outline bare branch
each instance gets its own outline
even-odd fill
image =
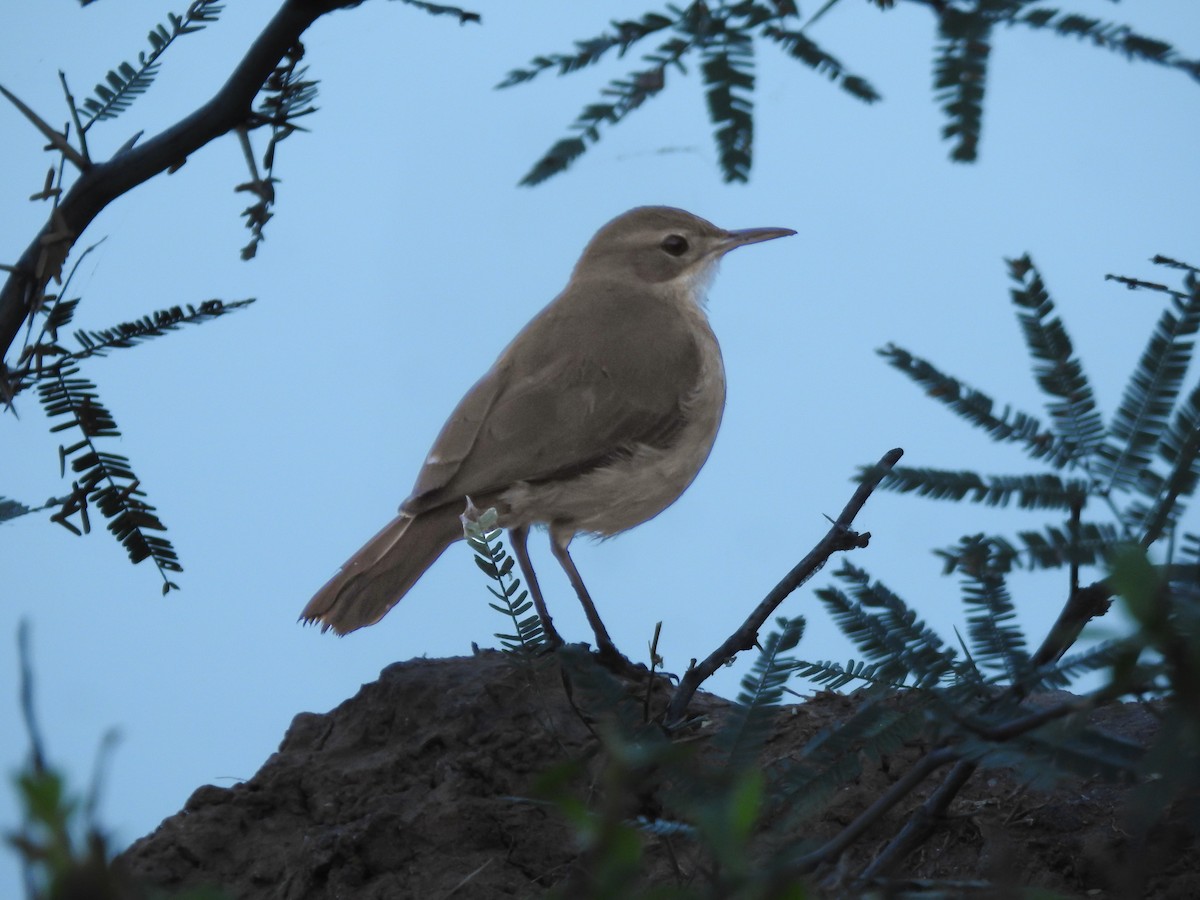
[[[89,169],[90,163],[83,155],[70,144],[65,135],[57,131],[40,117],[27,105],[0,84],[0,93],[6,98],[50,141],[52,146],[61,153],[84,173]]]
[[[330,11],[357,5],[358,0],[284,0],[278,11],[262,31],[224,84],[209,101],[156,135],[103,161],[90,164],[56,132],[48,127],[6,90],[2,92],[83,171],[61,200],[54,217],[31,242],[0,289],[0,360],[4,357],[47,282],[58,269],[38,262],[51,234],[57,254],[64,256],[85,229],[110,202],[156,175],[180,164],[191,154],[252,118],[252,103],[270,74],[313,22]]]
[[[760,603],[740,627],[703,661],[686,672],[669,705],[663,721],[668,727],[683,720],[687,706],[698,687],[732,656],[755,646],[758,631],[783,600],[815,574],[833,553],[867,546],[871,534],[854,532],[849,527],[877,485],[902,457],[903,451],[897,448],[884,455],[872,471],[865,474],[855,493],[827,534]]]

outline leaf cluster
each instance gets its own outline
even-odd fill
[[[112,865],[112,839],[100,823],[97,814],[106,763],[116,744],[116,732],[109,731],[101,741],[90,785],[82,797],[72,791],[67,776],[49,763],[38,723],[33,697],[33,682],[28,623],[23,621],[18,628],[18,642],[22,714],[30,745],[28,761],[12,778],[21,811],[21,825],[5,835],[6,842],[15,850],[22,863],[27,900],[64,900],[68,898],[91,898],[109,900],[157,897],[133,880],[123,869]],[[175,900],[224,900],[224,893],[207,890],[191,890],[173,895]]]
[[[890,347],[884,354],[940,402],[998,442],[1015,445],[1050,472],[989,477],[965,470],[910,469],[882,484],[940,499],[1064,512],[1067,522],[1020,536],[1021,548],[999,536],[967,535],[942,555],[959,582],[965,629],[948,642],[925,623],[910,603],[863,568],[844,563],[815,595],[858,653],[847,661],[796,659],[805,620],[783,618],[764,640],[731,713],[701,728],[703,751],[695,746],[697,721],[659,730],[644,707],[641,715],[617,682],[592,663],[581,703],[598,714],[605,769],[592,803],[581,801],[560,768],[543,795],[564,812],[581,835],[586,854],[580,877],[567,893],[592,897],[663,896],[630,890],[643,872],[646,841],[664,841],[681,868],[696,875],[677,896],[802,896],[807,879],[829,876],[848,895],[889,881],[978,768],[1005,769],[1027,788],[1042,789],[1077,780],[1122,785],[1126,800],[1117,818],[1135,845],[1166,819],[1200,827],[1200,535],[1182,535],[1170,567],[1154,566],[1146,552],[1164,533],[1153,529],[1154,516],[1129,512],[1137,502],[1169,503],[1165,520],[1177,524],[1193,467],[1200,426],[1182,399],[1200,311],[1200,272],[1175,260],[1156,260],[1183,275],[1182,289],[1122,278],[1133,289],[1158,291],[1168,300],[1115,414],[1105,417],[1040,274],[1027,257],[1010,261],[1012,297],[1038,386],[1048,399],[1046,424],[946,375],[906,351]],[[770,766],[762,763],[788,681],[795,676],[828,690],[854,689],[849,714]],[[1072,566],[1070,597],[1050,635],[1035,648],[1020,626],[1007,578],[1026,556],[1037,568]],[[870,767],[891,765],[920,748],[879,797],[824,841],[800,839]],[[1087,715],[1102,706],[1134,698],[1156,698],[1161,731],[1145,745],[1114,736]],[[1102,611],[1115,593],[1128,608],[1136,630],[1078,652],[1069,652],[1083,622]],[[848,872],[841,860],[869,831],[876,842],[888,812],[920,802],[919,813],[902,816],[861,871]],[[1105,565],[1105,580],[1081,588],[1076,570],[1086,564]],[[1057,691],[1090,674],[1102,686],[1081,697]],[[1113,515],[1115,522],[1088,522],[1079,515],[1090,502]],[[916,801],[917,788],[945,769],[940,785]],[[1167,484],[1181,487],[1167,501]]]
[[[496,527],[497,515],[495,508],[480,513],[471,506],[463,517],[466,539],[474,555],[474,561],[483,573],[496,584],[487,588],[497,602],[490,602],[489,606],[512,621],[512,633],[496,633],[505,653],[535,654],[544,649],[545,641],[544,628],[526,589],[522,589],[520,579],[513,575],[515,560],[505,550],[501,537],[501,529]]]
[[[1159,256],[1154,262],[1184,274],[1178,289],[1122,277],[1131,290],[1157,290],[1167,301],[1125,386],[1120,403],[1110,416],[1103,415],[1085,369],[1038,269],[1027,255],[1008,261],[1012,302],[1031,361],[1033,378],[1046,399],[1047,420],[1003,404],[905,349],[890,345],[878,351],[889,363],[920,386],[926,394],[997,443],[1014,444],[1044,470],[1009,474],[986,474],[963,468],[897,467],[883,479],[882,488],[948,502],[965,501],[1056,513],[1058,518],[1038,529],[1023,529],[1014,536],[975,535],[939,552],[947,573],[971,568],[973,556],[986,549],[989,565],[1004,573],[1018,566],[1037,569],[1102,565],[1115,548],[1130,540],[1147,548],[1175,532],[1187,500],[1195,492],[1200,465],[1200,379],[1188,386],[1187,375],[1200,322],[1200,274],[1192,267]]]
[[[160,23],[154,26],[146,36],[151,50],[139,52],[136,66],[125,60],[107,73],[103,82],[97,84],[94,89],[95,96],[86,98],[76,114],[83,113],[87,116],[81,119],[81,131],[86,132],[98,121],[114,119],[129,108],[137,97],[145,93],[158,75],[161,65],[161,57],[179,37],[198,32],[217,20],[224,7],[223,3],[215,0],[194,0],[182,15],[168,13],[169,26]]]
[[[295,132],[308,130],[297,124],[297,120],[316,111],[314,104],[318,90],[318,82],[306,78],[308,68],[300,65],[305,52],[302,44],[296,43],[264,83],[254,125],[270,127],[270,136],[263,158],[264,173],[260,176],[251,151],[247,134],[241,133],[252,179],[237,186],[236,191],[251,193],[258,200],[242,212],[253,239],[242,250],[241,257],[247,261],[256,255],[258,244],[265,238],[263,228],[273,215],[272,208],[276,199],[275,186],[279,181],[274,175],[276,147],[279,143]]]
[[[613,80],[602,90],[600,101],[586,105],[571,127],[574,133],[554,144],[521,180],[523,185],[535,185],[564,170],[601,138],[602,127],[615,125],[665,88],[669,71],[686,75],[688,58],[698,58],[722,176],[726,182],[747,182],[752,164],[756,41],[776,44],[788,55],[840,85],[855,97],[870,103],[880,97],[864,78],[850,74],[835,57],[823,50],[799,30],[787,25],[798,20],[798,11],[792,2],[760,2],[744,0],[714,8],[702,0],[681,7],[669,4],[664,13],[649,12],[636,19],[615,20],[597,36],[577,41],[573,51],[536,56],[526,68],[513,69],[497,86],[503,88],[529,82],[548,69],[564,75],[590,67],[614,50],[622,58],[635,45],[657,35],[657,47],[643,54],[641,67]]]
[[[962,578],[962,598],[969,628],[959,647],[951,647],[923,623],[906,601],[861,569],[847,564],[834,574],[839,586],[822,589],[817,595],[862,655],[862,662],[804,662],[791,656],[803,632],[803,619],[782,619],[766,639],[731,712],[713,720],[693,721],[677,732],[654,727],[618,680],[583,652],[563,659],[564,676],[583,715],[596,722],[602,774],[593,777],[586,801],[576,787],[586,775],[583,761],[559,764],[541,777],[536,795],[559,810],[575,830],[582,852],[577,874],[562,896],[611,897],[802,897],[811,879],[837,873],[843,896],[887,883],[888,870],[873,863],[857,873],[839,867],[839,859],[870,830],[875,843],[888,810],[912,805],[915,790],[947,765],[968,776],[978,767],[1006,769],[1030,789],[1050,788],[1069,780],[1115,783],[1129,788],[1122,820],[1139,841],[1165,815],[1178,813],[1178,798],[1200,797],[1200,703],[1200,621],[1194,584],[1190,601],[1160,590],[1162,583],[1142,553],[1134,551],[1115,565],[1112,576],[1146,623],[1138,633],[1049,663],[1040,663],[1028,649],[1001,572],[980,558],[977,572]],[[762,765],[788,679],[797,675],[829,688],[857,684],[848,716],[769,765]],[[1085,713],[1120,698],[1149,693],[1171,697],[1160,736],[1149,747],[1132,744],[1089,722]],[[892,786],[827,840],[802,839],[870,766],[888,765],[913,746],[926,748],[923,756],[894,773]],[[662,844],[678,863],[679,888],[642,887],[649,844]],[[1108,674],[1104,688],[1083,697],[1044,693],[1086,673]],[[892,856],[913,824],[931,819],[901,816],[901,827],[885,840],[879,862]],[[955,793],[940,789],[929,796],[944,801],[929,814],[936,818]],[[1193,803],[1194,826],[1200,827],[1200,803]],[[1034,692],[1048,699],[1024,702]]]
[[[754,853],[770,785],[757,763],[794,660],[785,654],[793,649],[803,630],[803,619],[784,620],[764,641],[763,650],[744,682],[738,704],[727,717],[704,722],[707,750],[691,739],[680,739],[643,714],[643,707],[631,699],[629,688],[587,654],[567,646],[558,654],[573,703],[597,736],[596,761],[576,760],[557,764],[538,778],[533,796],[554,807],[573,829],[582,855],[574,875],[557,895],[593,898],[662,898],[805,897],[803,882],[799,875],[762,862]],[[676,864],[677,885],[651,887],[645,882],[646,852],[651,842],[665,845]],[[587,799],[581,799],[578,783],[591,781]]]
[[[128,457],[105,449],[105,441],[122,436],[115,417],[100,398],[96,384],[83,374],[80,363],[88,358],[103,358],[113,350],[126,349],[177,330],[180,326],[207,322],[249,305],[252,299],[227,303],[213,299],[194,306],[168,308],[103,330],[78,330],[73,334],[78,348],[68,349],[59,339],[59,333],[71,324],[80,300],[47,295],[38,337],[27,341],[20,358],[21,366],[10,380],[12,396],[34,386],[42,407],[53,422],[51,433],[75,432],[73,441],[59,446],[60,474],[65,475],[69,463],[72,474],[71,493],[35,508],[9,500],[3,519],[43,509],[53,509],[50,519],[78,535],[91,532],[90,509],[97,508],[134,564],[150,559],[163,577],[163,593],[177,587],[171,576],[182,571],[176,551],[165,535],[166,528],[144,491]]]
[[[792,0],[742,0],[714,5],[699,0],[686,6],[668,5],[664,12],[647,12],[636,18],[614,21],[593,37],[577,40],[572,51],[537,55],[527,66],[510,71],[497,87],[525,84],[548,70],[563,75],[579,72],[613,55],[623,58],[630,49],[654,36],[658,46],[643,55],[641,66],[609,82],[598,101],[585,106],[570,127],[572,134],[556,142],[530,169],[520,183],[533,186],[565,170],[601,138],[603,126],[614,126],[666,87],[668,71],[686,75],[688,58],[698,58],[722,178],[727,182],[747,182],[753,161],[753,98],[757,47],[771,44],[861,101],[874,104],[882,95],[867,79],[853,72],[811,36],[811,29],[837,2],[827,2],[806,20]],[[933,54],[933,97],[947,119],[942,131],[953,161],[970,162],[978,158],[990,58],[999,29],[1023,29],[1078,39],[1133,60],[1148,62],[1200,77],[1200,61],[1185,58],[1168,42],[1138,33],[1128,26],[1042,6],[1034,0],[912,0],[935,8],[938,14]],[[879,10],[890,10],[896,5],[890,0],[875,0]]]

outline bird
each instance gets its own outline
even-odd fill
[[[792,229],[774,227],[725,230],[682,209],[646,205],[625,212],[601,227],[584,249],[564,290],[525,326],[460,401],[438,435],[396,517],[353,555],[307,604],[299,619],[342,635],[377,622],[398,603],[448,546],[465,536],[460,515],[467,503],[496,510],[535,604],[549,648],[564,644],[551,619],[526,546],[531,525],[546,526],[552,550],[582,604],[601,658],[621,659],[567,548],[578,533],[608,538],[652,519],[677,500],[699,473],[713,446],[725,407],[726,383],[722,355],[705,310],[708,289],[722,257],[734,248],[796,234]]]

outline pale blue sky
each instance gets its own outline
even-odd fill
[[[991,69],[980,163],[951,165],[930,94],[933,16],[906,4],[887,15],[862,2],[840,3],[811,33],[886,97],[869,108],[768,46],[759,52],[754,176],[747,187],[721,184],[698,77],[679,78],[560,177],[532,191],[515,183],[607,80],[635,67],[635,58],[501,92],[491,89],[509,69],[647,8],[633,1],[567,14],[545,1],[482,7],[482,28],[429,17],[398,3],[375,2],[325,18],[305,37],[311,74],[321,79],[320,111],[278,150],[279,202],[256,261],[241,263],[244,166],[237,141],[224,138],[109,207],[80,243],[107,239],[83,264],[72,293],[85,297],[75,324],[96,329],[173,304],[257,296],[252,309],[86,366],[125,434],[113,449],[129,455],[185,564],[181,591],[162,599],[154,570],[132,566],[106,533],[80,540],[36,515],[1,526],[0,765],[11,773],[26,751],[17,716],[15,633],[19,618],[31,620],[42,722],[52,758],[82,780],[105,729],[121,730],[101,812],[123,842],[149,831],[201,785],[248,779],[275,748],[295,713],[331,709],[394,660],[468,653],[504,629],[464,544],[451,549],[382,624],[340,640],[294,623],[309,595],[395,511],[448,411],[521,325],[562,287],[581,247],[601,223],[635,204],[680,205],[725,227],[788,226],[799,236],[739,251],[726,261],[708,305],[729,371],[728,411],[711,461],[684,498],[656,520],[610,543],[578,543],[574,556],[618,646],[639,660],[658,620],[668,670],[708,653],[821,535],[849,497],[854,469],[901,445],[907,464],[1021,472],[1025,458],[971,431],[886,367],[873,351],[892,340],[1009,402],[1041,412],[1009,301],[1003,256],[1034,255],[1109,413],[1162,305],[1103,281],[1109,272],[1164,279],[1147,261],[1155,253],[1198,260],[1200,85],[1182,73],[1128,61],[1075,41],[1019,32],[1000,33]],[[133,58],[168,7],[144,0],[77,6],[61,0],[8,16],[0,33],[0,82],[55,122],[63,117],[56,70],[64,67],[78,97],[121,60]],[[971,530],[1011,530],[1046,517],[876,494],[856,523],[875,537],[852,561],[888,582],[945,632],[963,621],[956,590],[930,551]],[[152,134],[213,92],[273,6],[232,2],[219,23],[169,53],[157,86],[122,117],[89,133],[93,155],[105,156],[142,128]],[[26,121],[0,108],[0,259],[16,257],[47,212],[25,199],[40,188],[49,159]],[[0,418],[1,493],[32,503],[61,492],[56,446],[33,396],[23,397],[20,420]],[[1099,6],[1099,11],[1200,55],[1200,9],[1193,0]],[[570,640],[591,638],[571,591],[537,534],[532,548],[558,627]],[[1025,626],[1040,638],[1065,594],[1065,574],[1013,579]],[[810,617],[801,657],[843,659],[851,654],[807,588],[780,610]],[[710,685],[730,695],[751,661],[745,656]],[[0,827],[14,825],[13,796],[0,790]],[[17,878],[13,858],[1,856],[0,885]]]

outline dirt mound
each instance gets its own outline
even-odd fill
[[[398,663],[328,714],[302,713],[295,718],[279,749],[250,780],[230,788],[200,787],[179,812],[123,854],[121,863],[152,886],[173,890],[200,885],[220,886],[233,898],[336,898],[525,897],[570,884],[582,858],[574,830],[554,806],[530,800],[538,777],[563,761],[583,761],[584,778],[571,783],[576,795],[590,802],[603,795],[604,750],[596,735],[596,697],[585,698],[552,658],[529,665],[490,651],[471,657]],[[1043,792],[1024,789],[1001,772],[978,772],[931,839],[905,863],[911,878],[967,880],[1040,887],[1071,896],[1128,896],[1132,869],[1121,861],[1126,842],[1119,825],[1120,789],[1082,782]],[[882,762],[864,763],[861,774],[802,837],[809,840],[831,837],[902,775],[927,747],[916,741]],[[817,732],[851,716],[855,698],[823,693],[802,704],[779,710],[764,749],[763,767],[795,754]],[[1160,874],[1135,888],[1141,896],[1200,897],[1200,863],[1193,839],[1160,836],[1153,853],[1142,847],[1138,863]],[[702,883],[703,865],[675,840],[647,836],[645,873],[648,883]],[[842,863],[854,872],[867,862],[936,784],[937,779],[877,823],[846,855]],[[1142,744],[1153,731],[1153,718],[1136,705],[1103,710],[1103,726]],[[728,714],[728,702],[702,693],[693,701],[692,712],[714,722]],[[648,702],[659,709],[667,687],[659,683]],[[692,736],[703,743],[704,727]]]

